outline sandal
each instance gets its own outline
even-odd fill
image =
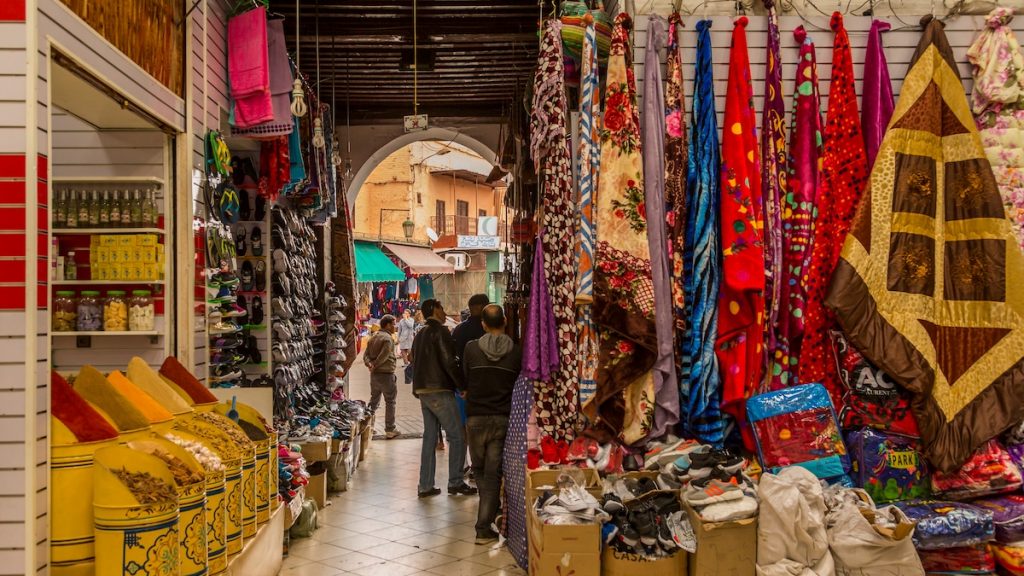
[[[254,272],[254,282],[256,291],[263,292],[266,288],[266,266],[263,260],[256,261]]]
[[[262,233],[260,227],[254,227],[252,231],[250,239],[251,247],[251,252],[253,256],[263,256]]]
[[[237,255],[242,256],[246,254],[247,247],[246,242],[246,230],[244,225],[239,224],[235,226],[234,234],[235,250]]]

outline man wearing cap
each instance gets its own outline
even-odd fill
[[[371,397],[369,404],[369,411],[374,414],[383,395],[385,403],[385,421],[386,439],[393,439],[399,435],[396,426],[396,405],[397,397],[395,344],[393,335],[395,331],[395,317],[391,315],[384,315],[380,321],[380,329],[372,335],[367,344],[363,359],[370,372]]]

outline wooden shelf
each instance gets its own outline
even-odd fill
[[[165,230],[158,228],[54,228],[51,232],[55,235],[88,235],[111,234],[157,234],[161,235],[165,234]]]
[[[64,336],[68,337],[87,336],[162,336],[162,333],[155,330],[150,331],[86,331],[64,332],[50,332],[51,336]]]
[[[164,285],[166,281],[160,280],[148,280],[126,281],[90,280],[55,280],[48,283],[54,286],[99,285],[121,286],[144,285]]]

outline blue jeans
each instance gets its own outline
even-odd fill
[[[421,464],[418,490],[423,493],[434,488],[436,461],[436,447],[438,440],[438,425],[443,428],[449,443],[449,461],[448,488],[460,487],[464,483],[463,474],[465,463],[466,449],[463,424],[456,404],[455,395],[449,392],[419,394],[424,424],[424,433],[421,454]]]

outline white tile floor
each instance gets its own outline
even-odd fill
[[[334,576],[338,575],[381,576],[431,575],[456,576],[500,576],[525,575],[506,550],[474,545],[477,496],[449,497],[445,491],[437,497],[421,500],[416,495],[421,439],[385,441],[375,439],[365,460],[350,483],[349,490],[332,498],[332,505],[319,512],[320,527],[311,538],[292,540],[289,557],[285,559],[280,575],[311,576]],[[447,482],[447,452],[438,453],[436,486],[444,488]]]

